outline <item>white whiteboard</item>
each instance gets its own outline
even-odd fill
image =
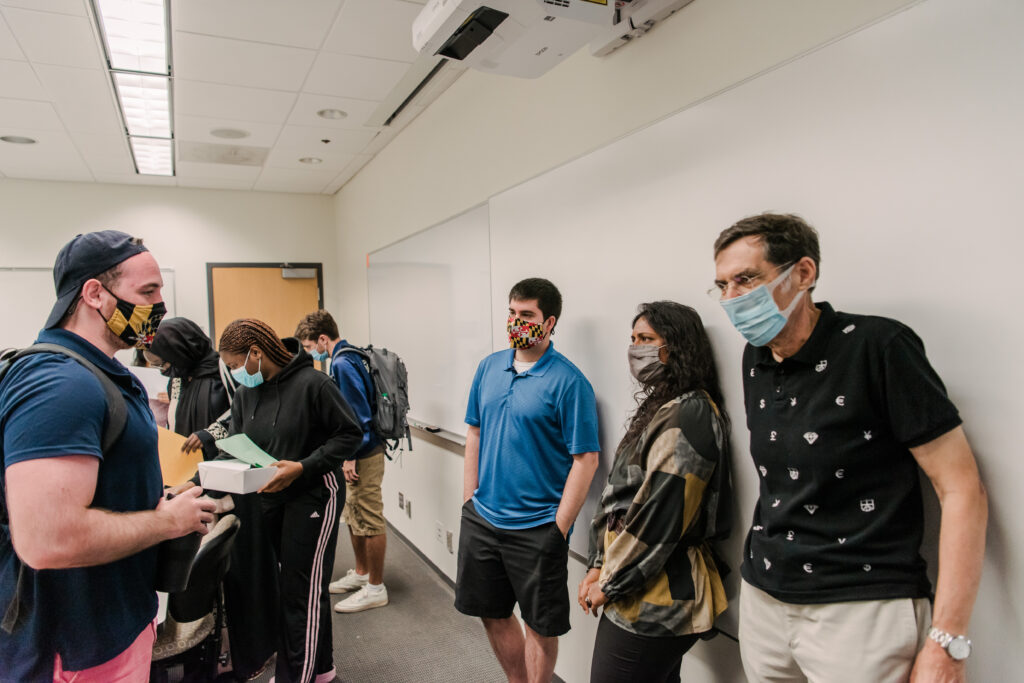
[[[0,348],[21,348],[33,343],[46,320],[56,299],[53,278],[52,267],[0,267],[0,320],[4,321],[0,329]],[[168,310],[167,317],[175,316],[175,275],[173,269],[161,269],[164,285],[163,290],[164,302]],[[123,356],[119,354],[118,358],[125,362],[131,357],[131,351]]]
[[[584,372],[596,388],[602,425],[602,465],[576,528],[591,517],[627,414],[633,405],[625,355],[631,318],[640,302],[666,298],[692,305],[700,312],[712,338],[732,420],[737,519],[728,554],[735,569],[758,489],[749,457],[739,374],[742,341],[719,308],[703,294],[713,280],[712,244],[718,233],[741,217],[768,210],[800,213],[821,230],[822,279],[814,298],[831,302],[840,310],[896,317],[916,329],[960,410],[992,498],[990,537],[984,577],[971,632],[977,643],[1023,642],[1024,520],[1012,507],[1024,478],[1024,461],[1019,457],[1020,387],[1024,385],[1024,366],[1017,357],[1024,321],[1019,314],[1019,261],[1024,245],[1019,199],[1024,182],[1024,40],[1024,4],[1016,0],[929,0],[492,198],[492,305],[501,307],[508,287],[523,276],[547,276],[561,288],[565,303],[554,342]],[[1020,649],[995,647],[968,664],[976,680],[1013,680],[1024,666]],[[574,534],[573,548],[585,549],[583,534]],[[736,617],[734,608],[725,613],[727,631]],[[735,595],[736,572],[729,577],[730,595]]]
[[[409,375],[410,421],[440,428],[454,435],[465,435],[464,419],[469,390],[478,362],[491,352],[488,208],[482,205],[369,255],[367,276],[368,282],[370,340],[374,346],[387,348],[397,353],[405,362]]]

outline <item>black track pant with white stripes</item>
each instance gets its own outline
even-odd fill
[[[328,588],[334,564],[340,513],[345,497],[345,488],[336,472],[323,475],[323,483],[292,498],[280,500],[266,495],[263,500],[267,529],[280,565],[279,581],[281,604],[279,614],[279,639],[275,683],[310,683],[317,674],[328,672],[333,668],[331,599]]]

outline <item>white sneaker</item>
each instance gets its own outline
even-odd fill
[[[388,597],[386,588],[383,588],[379,591],[370,591],[368,586],[362,586],[358,591],[335,605],[334,610],[340,613],[350,613],[357,612],[384,606],[388,604]]]
[[[368,574],[362,575],[358,574],[354,569],[349,569],[345,576],[329,584],[329,592],[333,594],[345,593],[356,590],[368,584]]]

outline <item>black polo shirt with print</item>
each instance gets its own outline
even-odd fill
[[[836,312],[825,302],[816,304],[822,313],[807,342],[791,357],[776,363],[769,348],[746,346],[743,359],[745,401],[751,453],[760,478],[760,492],[745,546],[742,577],[781,601],[802,604],[929,596],[931,592],[924,561],[919,552],[923,531],[923,512],[917,465],[908,448],[926,443],[958,426],[962,420],[926,357],[923,344],[911,329],[895,320]]]

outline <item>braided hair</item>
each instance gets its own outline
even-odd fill
[[[252,346],[257,346],[276,366],[283,367],[292,361],[293,356],[286,348],[281,340],[269,325],[259,320],[249,318],[236,320],[230,323],[222,333],[219,344],[219,350],[239,354],[247,354]]]

